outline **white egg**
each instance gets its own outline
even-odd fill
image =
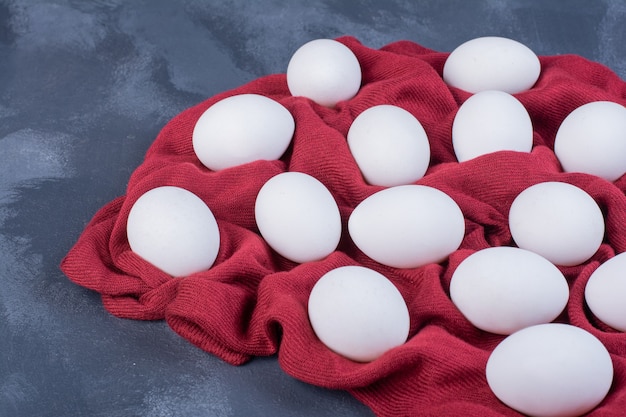
[[[335,250],[339,242],[341,234],[341,218],[337,204],[330,192],[319,180],[307,174],[298,172],[286,172],[273,177],[265,183],[258,193],[255,204],[255,215],[257,225],[262,236],[269,245],[282,256],[295,262],[301,263],[323,259]]]
[[[585,298],[590,310],[595,316],[606,324],[619,331],[626,332],[626,252],[617,255],[605,262],[593,272],[586,285],[585,292]]]
[[[569,298],[569,288],[566,279],[557,267],[541,256],[529,251],[513,247],[491,247],[476,252],[462,261],[454,272],[450,284],[450,295],[453,302],[465,317],[477,328],[497,334],[510,334],[527,326],[551,322],[562,312]]]
[[[540,417],[570,417],[583,415],[598,405],[606,396],[611,386],[613,378],[613,364],[608,351],[596,337],[581,328],[565,324],[551,323],[528,327],[510,335],[495,348],[489,357],[486,368],[486,375],[489,386],[495,395],[508,406],[526,415]]]
[[[466,230],[462,211],[452,198],[438,189],[421,185],[403,185],[385,189],[375,193],[364,200],[355,208],[348,220],[349,233],[356,246],[367,256],[384,265],[400,268],[412,268],[443,261],[460,246]]]
[[[541,67],[539,59],[533,51],[521,43],[511,39],[500,37],[480,37],[465,42],[452,51],[444,64],[443,73],[444,81],[449,85],[473,93],[488,90],[498,90],[513,94],[528,90],[533,87],[540,75]]]
[[[392,105],[379,105],[367,109],[357,116],[351,125],[347,135],[347,141],[351,152],[364,178],[369,184],[387,186],[409,184],[423,177],[428,167],[430,159],[430,147],[426,133],[420,122],[413,115],[403,108]]]
[[[460,107],[454,119],[452,129],[452,141],[455,153],[459,162],[466,161],[482,155],[504,150],[523,152],[531,152],[533,141],[533,128],[530,116],[522,103],[513,96],[501,91],[489,90],[477,93],[468,98]]]
[[[360,88],[362,75],[360,65],[354,53],[345,45],[332,39],[317,39],[304,44],[294,53],[289,62],[286,75],[289,90],[293,96],[304,96],[323,106],[334,107],[338,102],[350,99],[356,95]]]
[[[599,207],[592,197],[583,190],[573,185],[561,182],[543,182],[527,188],[514,199],[509,212],[509,225],[511,234],[517,246],[537,253],[557,265],[570,266],[581,264],[593,256],[602,243],[605,228],[603,215]]]
[[[614,102],[604,101],[598,101],[583,105],[574,110],[564,119],[557,132],[554,145],[554,151],[563,168],[567,172],[580,172],[595,175],[611,181],[615,181],[626,173],[626,107]]]
[[[242,94],[223,99],[210,106],[201,116],[194,127],[192,140],[194,152],[203,165],[210,169],[215,171],[259,160],[275,160],[281,157],[289,145],[294,134],[295,124],[293,117],[289,111],[279,103],[267,97],[255,94]]]
[[[387,351],[404,343],[408,337],[410,321],[407,306],[401,294],[391,281],[376,271],[360,266],[344,266],[330,271],[321,277],[311,291],[308,304],[308,313],[313,330],[323,344],[335,352],[354,361],[363,362],[373,361]]]
[[[171,186],[162,186],[151,190],[139,197],[130,210],[127,222],[127,236],[131,250],[145,260],[172,276],[179,277],[209,269],[213,264],[218,254],[220,243],[220,236],[216,219],[207,205],[197,196],[191,192],[182,188]]]

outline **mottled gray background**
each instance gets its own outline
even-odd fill
[[[371,412],[344,392],[333,392],[303,384],[282,373],[274,358],[261,358],[241,367],[232,367],[190,345],[161,322],[139,322],[117,319],[104,312],[98,296],[67,281],[57,266],[95,212],[107,202],[124,193],[127,180],[164,124],[179,112],[215,94],[271,73],[285,72],[289,57],[300,45],[313,38],[354,35],[367,45],[376,48],[404,38],[444,52],[473,37],[488,35],[508,36],[524,43],[541,55],[575,53],[608,65],[624,78],[626,71],[626,4],[623,0],[503,1],[397,1],[292,1],[114,0],[72,1],[0,0],[0,416],[169,416],[370,416]]]

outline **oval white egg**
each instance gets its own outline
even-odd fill
[[[509,211],[509,225],[511,234],[517,246],[538,253],[556,265],[569,266],[581,264],[593,256],[602,243],[605,228],[603,215],[599,207],[592,197],[583,190],[571,184],[560,182],[543,182],[524,189],[514,200]]]
[[[255,216],[257,225],[262,236],[269,245],[282,256],[295,262],[301,263],[323,259],[335,250],[339,242],[341,234],[341,218],[337,204],[330,192],[319,180],[307,174],[298,172],[286,172],[272,177],[263,186],[258,193],[255,204]]]
[[[207,205],[197,196],[191,192],[182,188],[171,186],[165,186],[152,189],[141,196],[132,206],[127,221],[127,235],[131,250],[145,260],[172,276],[179,277],[209,269],[213,264],[218,254],[220,243],[220,235],[215,217]]]
[[[527,326],[551,322],[562,312],[569,298],[569,288],[566,279],[557,267],[541,256],[523,249],[512,247],[492,247],[477,251],[462,261],[454,272],[450,284],[450,296],[453,302],[460,311],[473,325],[482,330],[498,334],[510,334]]]
[[[443,72],[443,79],[449,85],[473,93],[488,90],[498,90],[513,94],[528,90],[533,87],[539,77],[541,70],[539,58],[531,49],[521,43],[514,40],[502,37],[480,37],[468,41],[460,45],[450,53],[444,65]]]
[[[598,101],[583,105],[574,110],[564,119],[557,132],[554,144],[554,151],[565,172],[580,172],[595,175],[611,181],[615,181],[626,173],[626,107],[614,102],[604,101]]]
[[[368,183],[373,185],[390,186],[409,184],[423,177],[428,167],[430,159],[430,147],[426,132],[420,122],[408,111],[400,107],[392,105],[378,105],[367,109],[357,116],[351,125],[347,135],[347,141],[351,152],[363,176]]]
[[[489,90],[477,93],[468,98],[460,107],[454,119],[452,129],[452,141],[454,150],[459,162],[466,161],[482,155],[505,150],[523,152],[530,152],[533,144],[533,128],[530,116],[522,103],[513,96],[501,91]]]
[[[402,345],[408,338],[410,320],[407,306],[400,292],[385,276],[373,270],[359,266],[346,266],[331,270],[320,278],[311,291],[308,303],[308,314],[313,330],[323,344],[333,351],[349,359],[360,362],[368,362],[374,360],[392,348]]]
[[[403,185],[385,189],[375,193],[364,200],[355,208],[348,220],[348,229],[353,242],[367,256],[384,265],[400,268],[412,268],[443,261],[460,246],[466,230],[462,211],[452,198],[438,189],[421,185]]]
[[[275,160],[280,158],[289,146],[295,129],[295,123],[292,115],[286,108],[279,103],[267,97],[255,94],[242,94],[223,99],[210,106],[200,117],[196,123],[193,132],[192,140],[194,152],[203,165],[210,169],[215,171],[259,160]]]
[[[550,323],[528,327],[510,335],[495,348],[489,357],[486,368],[486,375],[489,386],[495,395],[508,406],[526,415],[540,417],[562,416],[563,417],[583,415],[598,405],[606,396],[611,386],[613,378],[613,366],[611,358],[607,350],[597,338],[583,329],[567,324]]]
[[[626,332],[626,251],[617,255],[605,262],[593,272],[586,285],[585,292],[585,298],[588,306],[592,313],[599,319],[606,324],[619,331]]]
[[[301,96],[306,97],[321,105],[328,107],[334,107],[338,102],[350,99],[356,95],[360,88],[362,75],[360,65],[354,53],[345,45],[332,39],[317,39],[304,44],[294,53],[289,62],[286,75],[289,90],[293,96]]]

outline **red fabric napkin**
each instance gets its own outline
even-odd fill
[[[584,286],[591,273],[603,262],[626,249],[626,175],[613,183],[590,175],[562,172],[552,149],[556,131],[564,118],[575,108],[590,101],[611,100],[626,106],[626,84],[606,67],[572,55],[541,57],[542,73],[534,88],[516,95],[529,112],[534,125],[534,148],[531,153],[499,152],[462,163],[456,162],[451,141],[451,125],[457,110],[469,93],[445,85],[441,76],[447,53],[436,52],[407,41],[400,41],[376,50],[365,47],[352,37],[338,39],[354,52],[362,65],[363,85],[356,97],[328,110],[304,98],[289,95],[285,74],[270,75],[207,100],[181,113],[165,126],[130,179],[126,195],[107,204],[96,214],[60,266],[73,282],[101,293],[105,308],[118,317],[147,320],[165,319],[172,329],[192,343],[234,365],[241,365],[255,356],[276,355],[284,372],[305,382],[324,387],[348,390],[380,416],[482,416],[519,415],[498,401],[488,388],[484,372],[489,353],[504,338],[475,329],[451,303],[448,292],[451,275],[460,262],[472,253],[488,246],[513,245],[507,222],[508,211],[515,196],[526,187],[544,181],[565,181],[586,190],[599,204],[606,219],[606,235],[600,250],[584,265],[562,268],[571,288],[570,302],[559,320],[582,327],[597,336],[611,353],[615,369],[613,388],[592,416],[621,416],[626,408],[626,334],[615,332],[595,319],[584,306]],[[378,104],[397,104],[414,114],[422,122],[431,143],[431,164],[426,176],[417,183],[435,187],[451,195],[465,214],[467,232],[461,247],[444,263],[403,270],[382,266],[364,256],[349,239],[345,223],[353,208],[366,197],[382,188],[365,183],[350,153],[345,138],[352,120],[365,109]],[[362,265],[378,270],[394,282],[406,300],[411,320],[409,341],[370,363],[356,363],[332,353],[316,338],[307,318],[307,298],[315,282],[327,271],[343,265]],[[203,198],[217,218],[223,244],[212,269],[182,278],[172,278],[131,253],[126,235],[126,220],[133,203],[145,192],[163,184],[183,187]],[[327,186],[338,202],[343,221],[343,237],[337,250],[324,260],[299,265],[278,256],[262,240],[255,225],[254,204],[257,192],[268,178],[285,171],[300,171],[314,176]],[[191,136],[196,120],[211,105],[224,97],[245,93],[263,94],[283,104],[295,117],[296,129],[292,144],[280,161],[259,161],[216,172],[204,168],[193,153]]]

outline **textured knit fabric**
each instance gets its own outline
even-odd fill
[[[146,320],[165,320],[175,332],[197,346],[231,364],[241,365],[255,356],[276,355],[285,373],[316,386],[348,390],[380,416],[482,416],[519,415],[498,401],[486,384],[485,367],[489,354],[504,337],[477,330],[460,313],[448,297],[451,275],[462,260],[481,248],[513,244],[507,219],[512,200],[525,188],[543,181],[563,181],[580,187],[593,197],[605,215],[606,233],[602,246],[592,258],[580,266],[560,267],[571,288],[569,304],[557,321],[571,323],[596,335],[610,351],[615,370],[613,387],[593,416],[622,416],[626,407],[626,334],[614,331],[594,318],[584,304],[584,287],[592,272],[603,262],[626,250],[626,175],[612,183],[592,175],[563,172],[553,151],[554,136],[562,120],[577,107],[590,101],[607,100],[626,105],[626,83],[606,67],[573,55],[539,57],[543,70],[533,89],[515,95],[529,111],[534,127],[534,147],[530,153],[498,152],[458,164],[452,147],[451,128],[457,109],[471,94],[445,85],[441,75],[448,54],[430,50],[408,41],[400,41],[374,51],[350,37],[338,38],[355,53],[362,67],[362,87],[356,96],[330,109],[289,93],[285,74],[270,75],[211,98],[179,114],[164,127],[129,180],[127,193],[101,208],[60,265],[71,281],[100,293],[106,310],[118,317]],[[346,135],[354,118],[369,107],[381,104],[394,104],[411,112],[425,127],[431,146],[431,164],[425,176],[415,183],[439,188],[454,199],[466,218],[466,234],[460,248],[444,262],[413,269],[395,269],[375,263],[356,248],[347,234],[347,219],[358,203],[383,187],[366,184],[347,146]],[[408,342],[369,363],[356,363],[331,352],[316,337],[307,318],[307,299],[314,284],[325,272],[343,265],[363,265],[383,273],[397,286],[407,303],[411,322]],[[214,213],[220,229],[221,248],[212,269],[181,278],[171,278],[130,251],[125,226],[131,205],[146,191],[163,185],[182,186],[202,198]],[[336,198],[342,218],[343,236],[336,251],[322,260],[298,265],[279,256],[262,240],[255,223],[254,208],[257,192],[268,179],[284,171],[305,172],[320,180]],[[291,145],[281,160],[255,162],[215,172],[203,167],[192,150],[192,132],[196,121],[209,106],[228,96],[245,93],[261,94],[282,103],[293,115],[297,126]]]

